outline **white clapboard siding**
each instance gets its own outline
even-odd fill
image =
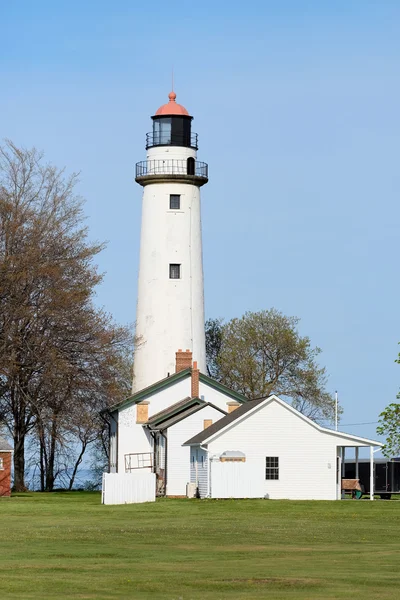
[[[200,389],[199,396],[207,402],[209,402],[229,413],[229,405],[232,401],[236,401],[234,397],[227,395],[223,392],[200,380]]]
[[[117,443],[118,417],[118,413],[117,411],[113,414],[113,418],[110,421],[110,431],[109,454],[109,468],[111,473],[117,472],[117,450],[118,452]]]
[[[209,462],[208,453],[204,449],[197,447],[190,447],[190,482],[196,484],[200,497],[204,498],[209,496],[208,488],[208,476]]]
[[[197,460],[198,464],[197,474],[198,482],[197,480],[199,494],[202,499],[208,496],[208,453],[200,447],[198,450]]]
[[[102,503],[110,505],[121,504],[127,504],[149,502],[155,501],[155,487],[156,485],[154,473],[145,472],[141,473],[128,474],[122,473],[104,473],[102,485]]]
[[[186,493],[186,486],[189,481],[192,481],[190,471],[191,467],[190,454],[190,447],[181,445],[204,429],[204,420],[211,420],[213,423],[222,418],[225,414],[211,406],[205,406],[198,411],[168,428],[167,459],[167,496],[184,496]]]
[[[233,423],[227,431],[208,444],[209,456],[218,455],[227,450],[242,451],[246,457],[244,483],[254,477],[262,487],[264,496],[274,499],[320,499],[333,500],[337,498],[336,469],[337,445],[356,445],[337,436],[318,430],[278,402],[274,400],[267,404],[260,405],[260,409],[254,411],[238,423]],[[265,480],[265,457],[279,457],[279,480]],[[243,489],[238,491],[236,497],[243,497],[247,495],[244,484]],[[215,490],[214,470],[211,470],[211,489]]]
[[[124,457],[126,454],[139,453],[147,453],[153,451],[153,439],[149,432],[143,425],[136,422],[137,418],[137,406],[134,404],[123,407],[119,410],[118,421],[118,472],[124,472]],[[189,377],[177,382],[169,387],[163,389],[145,399],[149,402],[148,409],[148,413],[149,417],[159,412],[190,395],[190,389],[191,381]]]
[[[190,483],[197,483],[196,472],[196,448],[194,447],[190,447]]]

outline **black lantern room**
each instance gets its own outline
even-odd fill
[[[153,131],[147,135],[147,141],[146,148],[157,146],[179,146],[197,149],[197,134],[192,134],[191,129],[191,122],[193,118],[182,105],[176,103],[176,94],[172,91],[169,95],[169,102],[159,108],[154,116],[152,116],[153,124]]]

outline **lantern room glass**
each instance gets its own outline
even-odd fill
[[[167,145],[171,144],[171,133],[172,129],[171,118],[164,118],[158,119],[153,121],[153,125],[154,145]]]

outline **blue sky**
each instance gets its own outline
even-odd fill
[[[206,315],[229,318],[271,306],[301,318],[301,332],[323,349],[321,360],[330,373],[329,390],[337,389],[344,409],[343,424],[373,422],[388,403],[394,400],[399,387],[400,367],[394,364],[400,339],[398,261],[398,198],[400,179],[398,164],[400,87],[398,73],[400,53],[400,4],[396,1],[340,0],[329,2],[299,0],[185,3],[176,1],[143,3],[124,0],[53,3],[22,1],[0,5],[2,92],[0,96],[1,138],[9,137],[18,145],[43,149],[48,160],[71,171],[81,171],[79,191],[85,198],[91,238],[109,241],[98,262],[106,276],[96,299],[121,322],[133,322],[135,313],[140,221],[141,188],[134,182],[134,163],[145,158],[145,133],[151,129],[150,115],[167,100],[173,65],[177,98],[195,117],[193,128],[199,135],[199,159],[209,163],[210,183],[202,190]],[[375,425],[342,427],[361,435],[375,436]]]

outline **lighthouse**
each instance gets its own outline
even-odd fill
[[[204,316],[204,288],[203,275],[200,189],[208,180],[208,164],[197,161],[198,135],[192,132],[192,117],[184,107],[176,102],[176,94],[172,91],[169,95],[169,102],[161,106],[152,118],[152,131],[146,135],[146,160],[136,164],[136,182],[143,187],[142,210],[134,366],[133,392],[137,392],[174,373],[176,352],[190,350],[201,373],[206,371]]]

